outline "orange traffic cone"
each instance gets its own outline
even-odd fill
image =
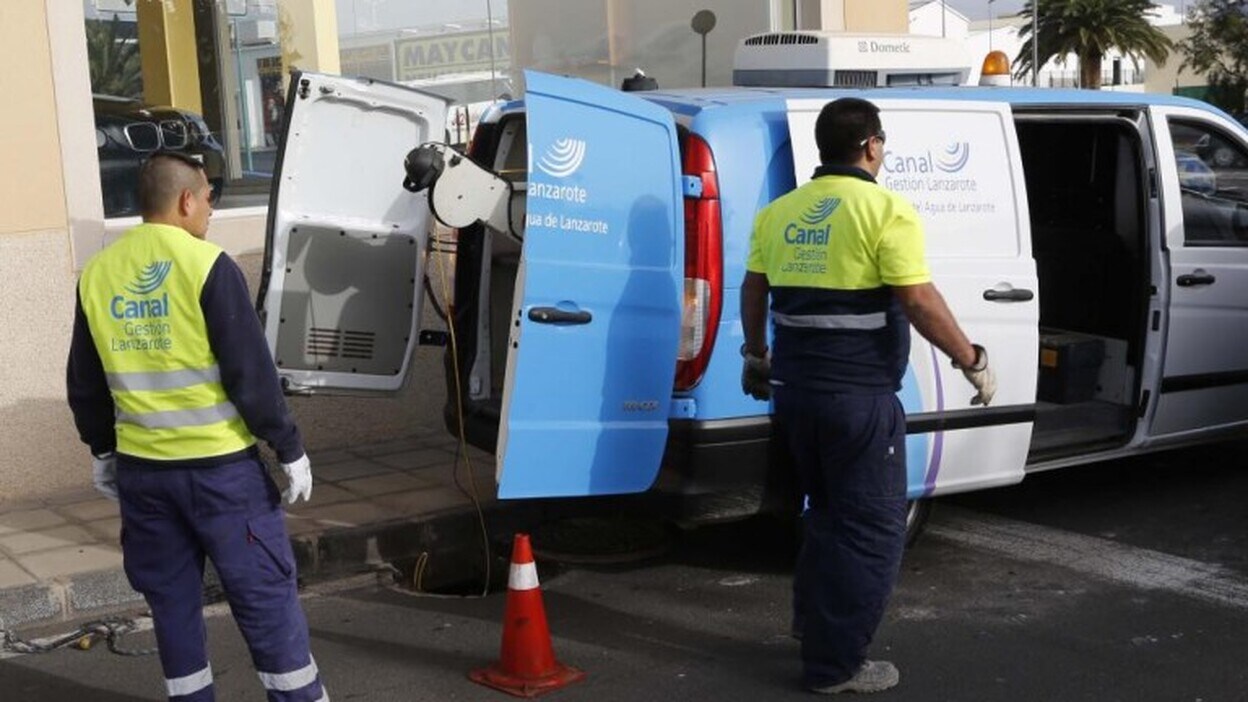
[[[469,672],[469,678],[475,682],[521,697],[532,697],[561,688],[584,677],[584,672],[559,663],[555,658],[541,595],[536,568],[527,534],[516,534],[514,542],[505,610],[500,660],[493,665]]]

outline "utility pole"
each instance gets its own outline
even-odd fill
[[[993,14],[992,5],[995,0],[987,0],[988,10],[988,44],[989,52],[991,52],[993,43]]]
[[[1033,37],[1033,87],[1038,87],[1038,50],[1040,23],[1038,12],[1038,0],[1031,0],[1032,11]]]
[[[691,26],[694,31],[701,36],[701,86],[706,88],[706,66],[707,62],[706,47],[706,35],[715,28],[717,19],[715,13],[709,10],[704,9],[697,12],[693,17],[691,21]]]
[[[941,0],[941,14],[942,38],[946,38],[946,4],[945,0]]]

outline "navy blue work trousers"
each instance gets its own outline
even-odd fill
[[[222,466],[189,468],[143,466],[118,459],[118,488],[121,508],[124,567],[131,586],[144,596],[151,611],[169,700],[201,702],[215,700],[206,646],[206,631],[202,612],[205,557],[212,559],[238,626],[245,639],[269,701],[310,702],[327,699],[309,649],[307,624],[297,597],[295,562],[285,528],[279,492],[258,457],[249,457]]]
[[[811,686],[831,685],[850,679],[861,666],[897,579],[905,540],[906,491],[905,414],[895,394],[859,395],[818,392],[787,385],[775,387],[775,412],[794,459],[800,487],[809,502],[803,517],[803,539],[794,576],[794,626],[800,630],[804,684]]]

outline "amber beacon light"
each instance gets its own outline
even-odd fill
[[[1003,51],[995,50],[988,53],[983,61],[979,85],[984,86],[1008,86],[1012,84],[1011,80],[1009,59]]]

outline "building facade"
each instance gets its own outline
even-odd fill
[[[239,261],[255,285],[263,253],[269,185],[280,130],[287,75],[295,68],[406,82],[446,95],[462,105],[448,128],[455,139],[465,139],[475,114],[469,106],[498,96],[522,94],[522,69],[532,67],[615,85],[641,67],[667,87],[729,84],[736,43],[749,34],[797,28],[852,33],[942,35],[967,42],[968,56],[981,57],[989,47],[1017,52],[1017,21],[999,17],[991,31],[934,1],[926,4],[891,0],[525,0],[510,8],[505,0],[446,0],[431,6],[404,0],[7,0],[0,4],[0,58],[9,69],[0,74],[0,85],[16,104],[0,113],[0,294],[0,327],[10,331],[0,350],[0,502],[89,486],[87,451],[78,441],[65,401],[64,362],[69,347],[77,273],[89,257],[138,220],[132,215],[112,216],[111,184],[101,172],[106,158],[102,93],[138,99],[127,118],[144,105],[169,105],[201,121],[218,145],[224,196],[209,235]],[[437,422],[442,399],[428,394],[442,382],[434,360],[427,383],[395,400],[292,400],[312,449],[407,432],[418,417]],[[1163,92],[1201,83],[1196,77],[1176,72],[1181,58],[1174,56],[1164,69],[1146,68],[1146,89]],[[691,19],[705,9],[714,13],[711,31],[698,34]],[[1166,27],[1178,39],[1183,26]]]
[[[571,65],[574,73],[614,82],[652,55],[672,56],[682,65],[701,55],[701,37],[688,28],[695,11],[709,8],[717,14],[716,28],[707,34],[708,78],[720,83],[731,71],[731,49],[745,33],[796,28],[905,33],[907,4],[901,0],[640,0],[534,0],[508,8],[505,0],[441,1],[433,18],[428,4],[379,0],[9,0],[0,4],[0,57],[6,65],[0,83],[14,102],[0,117],[0,295],[0,327],[11,331],[0,349],[0,502],[89,487],[89,455],[79,442],[65,400],[64,364],[70,340],[77,273],[89,257],[138,220],[132,216],[106,217],[94,91],[140,81],[142,104],[171,106],[201,116],[223,149],[225,195],[208,235],[238,259],[254,282],[263,251],[268,187],[266,170],[273,162],[276,99],[284,95],[283,80],[292,68],[339,73],[346,69],[386,79],[434,80],[456,71],[487,75],[491,88],[517,95],[513,77],[525,66]],[[295,404],[295,410],[314,449],[376,434],[367,410],[344,412],[340,403]],[[579,56],[563,51],[565,36],[550,31],[553,23],[580,34],[585,51]],[[401,432],[411,402],[441,402],[409,397],[392,406],[390,430]],[[550,12],[588,17],[581,25],[549,22]],[[661,84],[677,86],[690,77],[671,74]]]

